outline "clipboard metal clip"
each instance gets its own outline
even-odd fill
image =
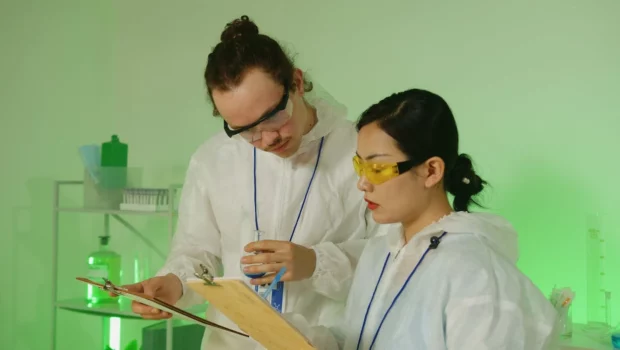
[[[111,281],[106,278],[103,278],[104,282],[103,287],[104,290],[114,293],[118,293],[120,291],[128,291],[124,288],[115,286]]]
[[[198,278],[202,279],[205,283],[205,284],[213,286],[217,286],[218,285],[214,282],[214,278],[212,274],[211,274],[206,266],[200,263],[200,267],[202,271],[199,275],[199,273],[194,273],[194,275]]]

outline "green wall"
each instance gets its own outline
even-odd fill
[[[77,146],[105,141],[115,132],[130,145],[130,163],[143,169],[147,186],[181,181],[189,157],[197,146],[221,127],[219,121],[211,116],[201,76],[208,55],[226,21],[243,14],[251,15],[263,31],[282,40],[296,56],[297,63],[349,108],[353,120],[365,107],[392,92],[412,87],[431,89],[445,97],[456,112],[462,139],[462,150],[473,155],[481,173],[494,187],[486,193],[485,205],[511,219],[520,233],[521,255],[519,266],[547,294],[554,285],[573,287],[577,293],[575,321],[585,321],[585,220],[588,213],[601,212],[610,252],[620,250],[620,217],[613,213],[620,190],[616,184],[620,93],[620,1],[561,0],[506,2],[477,0],[464,2],[408,1],[180,1],[83,1],[3,0],[0,4],[0,148],[2,162],[0,214],[0,264],[5,271],[0,307],[4,320],[0,332],[1,347],[16,350],[48,348],[51,272],[52,181],[82,179],[82,169],[77,153]],[[60,297],[78,297],[83,289],[72,279],[84,272],[86,255],[96,248],[102,218],[93,215],[63,214],[61,218]],[[94,317],[59,312],[59,349],[97,348],[102,324]],[[141,243],[118,225],[113,225],[111,248],[127,255],[128,265]],[[162,247],[166,247],[165,220],[131,219]],[[139,334],[140,321],[123,322],[123,344]],[[607,254],[610,274],[618,275],[619,254]],[[615,293],[615,321],[620,321],[620,297]],[[80,194],[67,194],[62,200],[76,204]],[[156,270],[163,261],[153,256],[151,270]],[[609,286],[614,293],[620,291],[618,278]]]

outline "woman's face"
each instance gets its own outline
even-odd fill
[[[283,97],[286,92],[284,87],[272,79],[270,75],[259,69],[252,69],[247,72],[239,85],[232,89],[224,91],[220,90],[212,90],[212,97],[218,111],[231,129],[238,129],[250,125],[262,117],[270,113],[275,116],[252,128],[251,135],[246,140],[259,149],[270,152],[282,157],[287,157],[295,153],[299,147],[304,131],[308,112],[303,99],[303,80],[301,71],[297,70],[294,75],[296,90],[289,92],[288,101],[283,101]],[[283,109],[274,113],[278,105],[285,106]],[[246,132],[244,137],[248,137]]]
[[[430,200],[430,192],[428,188],[428,177],[426,173],[426,163],[393,177],[385,176],[380,184],[381,176],[377,176],[378,171],[374,174],[361,173],[358,183],[358,189],[364,192],[366,201],[375,221],[382,224],[404,222],[415,220],[427,207]],[[373,172],[372,168],[377,169],[408,160],[407,156],[398,148],[395,140],[381,129],[376,122],[364,126],[358,134],[357,154],[362,165],[366,172]],[[390,174],[384,170],[383,174]]]

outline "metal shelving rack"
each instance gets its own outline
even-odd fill
[[[114,219],[142,240],[146,245],[163,258],[165,258],[165,254],[158,250],[154,244],[138,230],[122,217],[133,215],[167,217],[168,223],[169,244],[171,242],[174,232],[174,220],[176,216],[176,210],[175,201],[177,192],[182,186],[174,185],[168,187],[169,200],[168,209],[164,211],[156,211],[152,212],[111,209],[94,209],[82,207],[60,207],[60,191],[62,186],[83,186],[85,181],[57,181],[54,183],[53,202],[52,265],[52,306],[51,349],[56,350],[57,310],[61,309],[104,317],[117,317],[127,319],[142,319],[132,312],[130,303],[122,298],[118,304],[105,305],[93,307],[84,299],[57,300],[58,256],[59,226],[59,219],[60,213],[81,213],[98,214],[104,216],[104,234],[109,235],[110,218]],[[173,326],[172,319],[168,319],[166,329],[166,350],[172,350],[172,344]],[[204,308],[198,308],[193,312],[204,312]]]

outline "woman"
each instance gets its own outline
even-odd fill
[[[345,325],[333,330],[340,344],[330,346],[347,349],[478,349],[536,350],[548,348],[554,338],[555,311],[543,295],[515,265],[517,258],[517,235],[510,223],[497,215],[467,212],[475,196],[482,191],[486,183],[474,170],[469,156],[458,153],[458,133],[456,123],[449,106],[440,96],[424,90],[413,89],[389,96],[365,111],[357,123],[358,143],[354,166],[359,176],[358,188],[363,191],[374,220],[380,224],[401,223],[402,231],[371,239],[361,256],[348,299]],[[328,335],[315,327],[310,339],[320,348],[330,348]],[[455,197],[450,205],[447,191]]]
[[[205,264],[214,275],[245,278],[252,287],[262,293],[277,271],[286,266],[282,281],[268,296],[271,305],[282,312],[292,312],[302,315],[313,325],[331,326],[340,321],[357,260],[375,225],[366,221],[367,208],[355,186],[356,175],[348,162],[356,144],[356,128],[347,118],[346,109],[317,89],[294,63],[276,40],[259,32],[258,26],[245,15],[228,24],[220,36],[221,40],[210,53],[204,75],[208,93],[216,114],[222,118],[223,130],[199,147],[191,158],[180,204],[178,226],[168,259],[156,277],[131,286],[135,291],[142,291],[184,308],[205,301],[186,287],[185,280]],[[203,347],[210,349],[247,349],[255,346],[255,341],[211,328],[209,336],[204,338]],[[169,317],[142,305],[134,304],[133,310],[148,319]],[[225,326],[238,329],[233,323],[215,309],[210,307],[208,318]],[[253,242],[261,231],[261,242]]]

